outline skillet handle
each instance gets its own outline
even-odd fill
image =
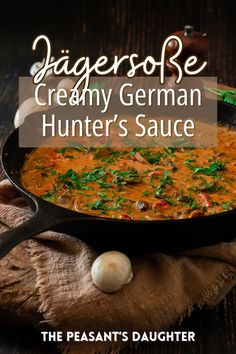
[[[44,219],[42,214],[38,209],[33,217],[17,227],[4,232],[0,234],[0,260],[17,245],[23,241],[28,239],[40,233],[49,229],[53,225],[48,222],[44,222],[45,218]]]

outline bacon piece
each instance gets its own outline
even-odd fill
[[[55,162],[51,160],[48,165],[48,167],[55,167]]]
[[[152,208],[154,211],[159,209],[165,207],[169,206],[169,203],[166,201],[162,199],[156,201],[152,204]]]
[[[154,172],[150,172],[148,175],[149,179],[150,178],[154,176],[160,176],[161,172],[160,174],[160,171],[152,171]]]

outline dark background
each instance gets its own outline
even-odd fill
[[[98,0],[94,1],[78,0],[71,1],[25,2],[21,1],[18,6],[14,1],[1,3],[0,20],[0,144],[13,126],[13,120],[18,101],[18,76],[28,75],[30,66],[37,60],[42,60],[43,50],[39,50],[35,53],[31,50],[33,39],[39,34],[47,34],[52,42],[52,54],[57,57],[62,49],[69,49],[73,61],[80,56],[90,56],[92,61],[102,54],[111,58],[115,55],[121,56],[125,54],[137,53],[142,58],[151,55],[159,59],[162,42],[172,32],[183,29],[184,25],[191,24],[199,31],[206,32],[210,43],[208,74],[217,76],[220,83],[236,87],[236,68],[235,64],[236,42],[236,0],[176,0],[172,1],[164,0]],[[197,354],[229,354],[236,353],[236,290],[234,289],[221,304],[212,310],[204,310],[194,313],[191,318],[184,321],[181,330],[195,330],[197,339],[196,343],[183,344],[179,343],[173,344],[169,343],[142,346],[136,353]],[[0,329],[0,354],[23,354],[54,353],[53,348],[40,345],[40,337],[37,333],[28,329],[9,326],[3,325]],[[119,73],[125,74],[124,66]]]
[[[159,58],[161,47],[164,39],[174,31],[183,29],[185,24],[192,24],[196,30],[206,33],[209,39],[210,45],[208,74],[218,76],[219,82],[236,87],[236,67],[234,61],[234,56],[236,49],[235,0],[150,0],[71,0],[69,1],[38,1],[24,6],[22,2],[20,8],[11,2],[4,5],[10,8],[1,10],[1,19],[5,22],[1,24],[0,40],[2,45],[0,74],[10,76],[27,75],[33,62],[43,57],[41,52],[33,53],[31,49],[33,39],[39,34],[47,34],[52,41],[53,53],[56,57],[60,54],[60,49],[68,48],[72,57],[89,56],[92,61],[102,54],[111,58],[115,55],[121,56],[125,54],[138,53],[142,59],[149,55]],[[119,72],[124,74],[125,67]]]

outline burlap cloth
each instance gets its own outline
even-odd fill
[[[34,325],[43,328],[45,323],[59,330],[86,331],[143,331],[167,329],[170,325],[190,314],[193,309],[216,305],[236,283],[236,242],[224,243],[214,246],[192,250],[180,255],[173,256],[157,253],[145,255],[141,257],[131,258],[134,272],[134,279],[130,284],[114,294],[106,294],[98,290],[92,283],[90,273],[91,265],[96,256],[96,252],[78,239],[65,235],[49,231],[38,236],[33,240],[27,241],[18,246],[6,257],[0,261],[0,309],[9,311],[17,316],[21,321],[26,320]],[[1,224],[0,231],[16,226],[30,217],[32,213],[13,187],[5,180],[0,183],[0,218]],[[126,343],[114,342],[75,342],[59,346],[64,353],[100,353],[117,352]]]

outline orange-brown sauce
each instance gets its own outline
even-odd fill
[[[141,220],[160,220],[172,218],[176,219],[193,217],[212,214],[232,209],[236,206],[236,133],[226,128],[218,127],[218,143],[216,148],[197,148],[193,149],[181,148],[152,149],[142,148],[125,148],[117,150],[107,148],[95,149],[87,149],[71,147],[62,149],[50,148],[38,148],[34,150],[27,156],[21,172],[21,181],[24,187],[32,193],[50,202],[69,209],[105,217]]]

